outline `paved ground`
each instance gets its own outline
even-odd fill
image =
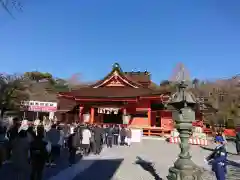
[[[134,144],[130,147],[115,147],[111,149],[105,149],[100,156],[96,156],[92,155],[79,161],[76,165],[68,168],[67,159],[66,160],[67,154],[63,152],[61,159],[55,168],[47,168],[44,176],[44,180],[115,180],[158,180],[161,178],[165,180],[168,173],[168,168],[173,165],[179,151],[178,145],[174,144],[168,144],[167,142],[158,140],[143,140],[143,142]],[[210,152],[197,146],[192,146],[191,151],[193,161],[198,165],[209,169],[208,165],[205,164],[204,159]],[[230,155],[229,160],[233,166],[229,166],[229,173],[228,180],[240,180],[240,156]],[[10,164],[0,171],[0,177],[4,177],[3,180],[11,179],[12,174]],[[228,149],[229,151],[234,153],[236,148],[229,142]],[[148,165],[152,163],[153,168]],[[141,163],[138,163],[139,158]]]

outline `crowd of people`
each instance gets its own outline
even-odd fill
[[[112,148],[113,145],[130,146],[132,133],[131,134],[131,129],[116,125],[102,126],[98,125],[82,124],[75,123],[71,124],[64,124],[62,125],[55,122],[48,121],[42,122],[38,120],[31,124],[26,120],[20,121],[14,118],[13,123],[10,127],[0,126],[0,167],[5,163],[11,162],[16,173],[15,174],[18,180],[24,180],[28,179],[29,170],[31,171],[30,178],[32,180],[41,180],[43,175],[44,166],[54,167],[64,149],[68,151],[68,156],[69,166],[75,164],[77,153],[81,156],[87,156],[91,153],[96,155],[100,154],[104,145],[108,148]]]
[[[114,146],[131,146],[132,130],[123,126],[113,125],[105,125],[83,124],[76,123],[68,124],[60,124],[55,121],[47,120],[43,121],[37,120],[31,123],[26,120],[20,121],[16,117],[10,126],[0,126],[0,169],[4,163],[11,163],[15,173],[16,179],[21,180],[27,180],[30,172],[30,180],[41,180],[45,166],[54,167],[59,161],[61,153],[66,150],[68,153],[68,157],[69,167],[76,163],[76,155],[85,156],[92,154],[98,155],[101,153],[103,146],[110,148]],[[215,173],[218,180],[224,180],[226,175],[227,153],[225,148],[226,140],[223,133],[217,132],[214,140],[217,146],[213,152],[205,159],[212,164],[212,169]],[[236,135],[236,145],[237,153],[240,154],[240,131]]]

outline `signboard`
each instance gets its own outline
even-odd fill
[[[48,102],[32,101],[23,101],[21,104],[21,108],[24,110],[38,112],[56,112],[57,110],[57,103],[55,102]]]
[[[120,109],[121,108],[98,108],[98,113],[103,114],[110,114],[115,113],[113,114],[118,114],[118,113]]]
[[[141,142],[143,134],[142,129],[131,129],[132,134],[131,141],[132,142]]]

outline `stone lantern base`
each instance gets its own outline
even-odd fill
[[[172,168],[169,168],[169,175],[167,177],[168,180],[216,180],[215,174],[214,173],[209,171],[202,168],[197,167],[193,169],[185,169],[181,170],[174,167],[170,167]]]

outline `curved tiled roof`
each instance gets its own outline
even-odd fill
[[[72,92],[60,93],[59,94],[59,95],[72,97],[73,98],[134,98],[142,96],[157,96],[162,94],[168,92],[166,89],[158,88],[153,88],[153,84],[150,78],[150,73],[146,72],[148,71],[142,72],[123,72],[119,64],[115,63],[113,66],[112,71],[103,79],[87,87],[83,87],[76,89],[70,91]],[[108,84],[114,76],[120,76],[119,80],[123,80],[123,84],[125,84],[126,85],[118,86],[107,86],[107,82]]]
[[[102,84],[114,74],[114,72],[116,72],[124,79],[129,82],[132,86],[141,87],[143,86],[139,83],[134,81],[134,79],[131,79],[126,76],[122,70],[119,64],[117,63],[116,62],[113,66],[112,71],[106,76],[101,80],[90,86],[93,87],[101,86],[101,84]]]
[[[67,95],[72,96],[76,98],[119,98],[124,97],[126,98],[135,97],[147,95],[152,93],[154,92],[150,89],[146,88],[139,88],[121,87],[111,87],[93,88],[90,87],[86,88],[81,88],[77,90],[74,90],[70,92],[64,93],[60,93],[60,95]]]

